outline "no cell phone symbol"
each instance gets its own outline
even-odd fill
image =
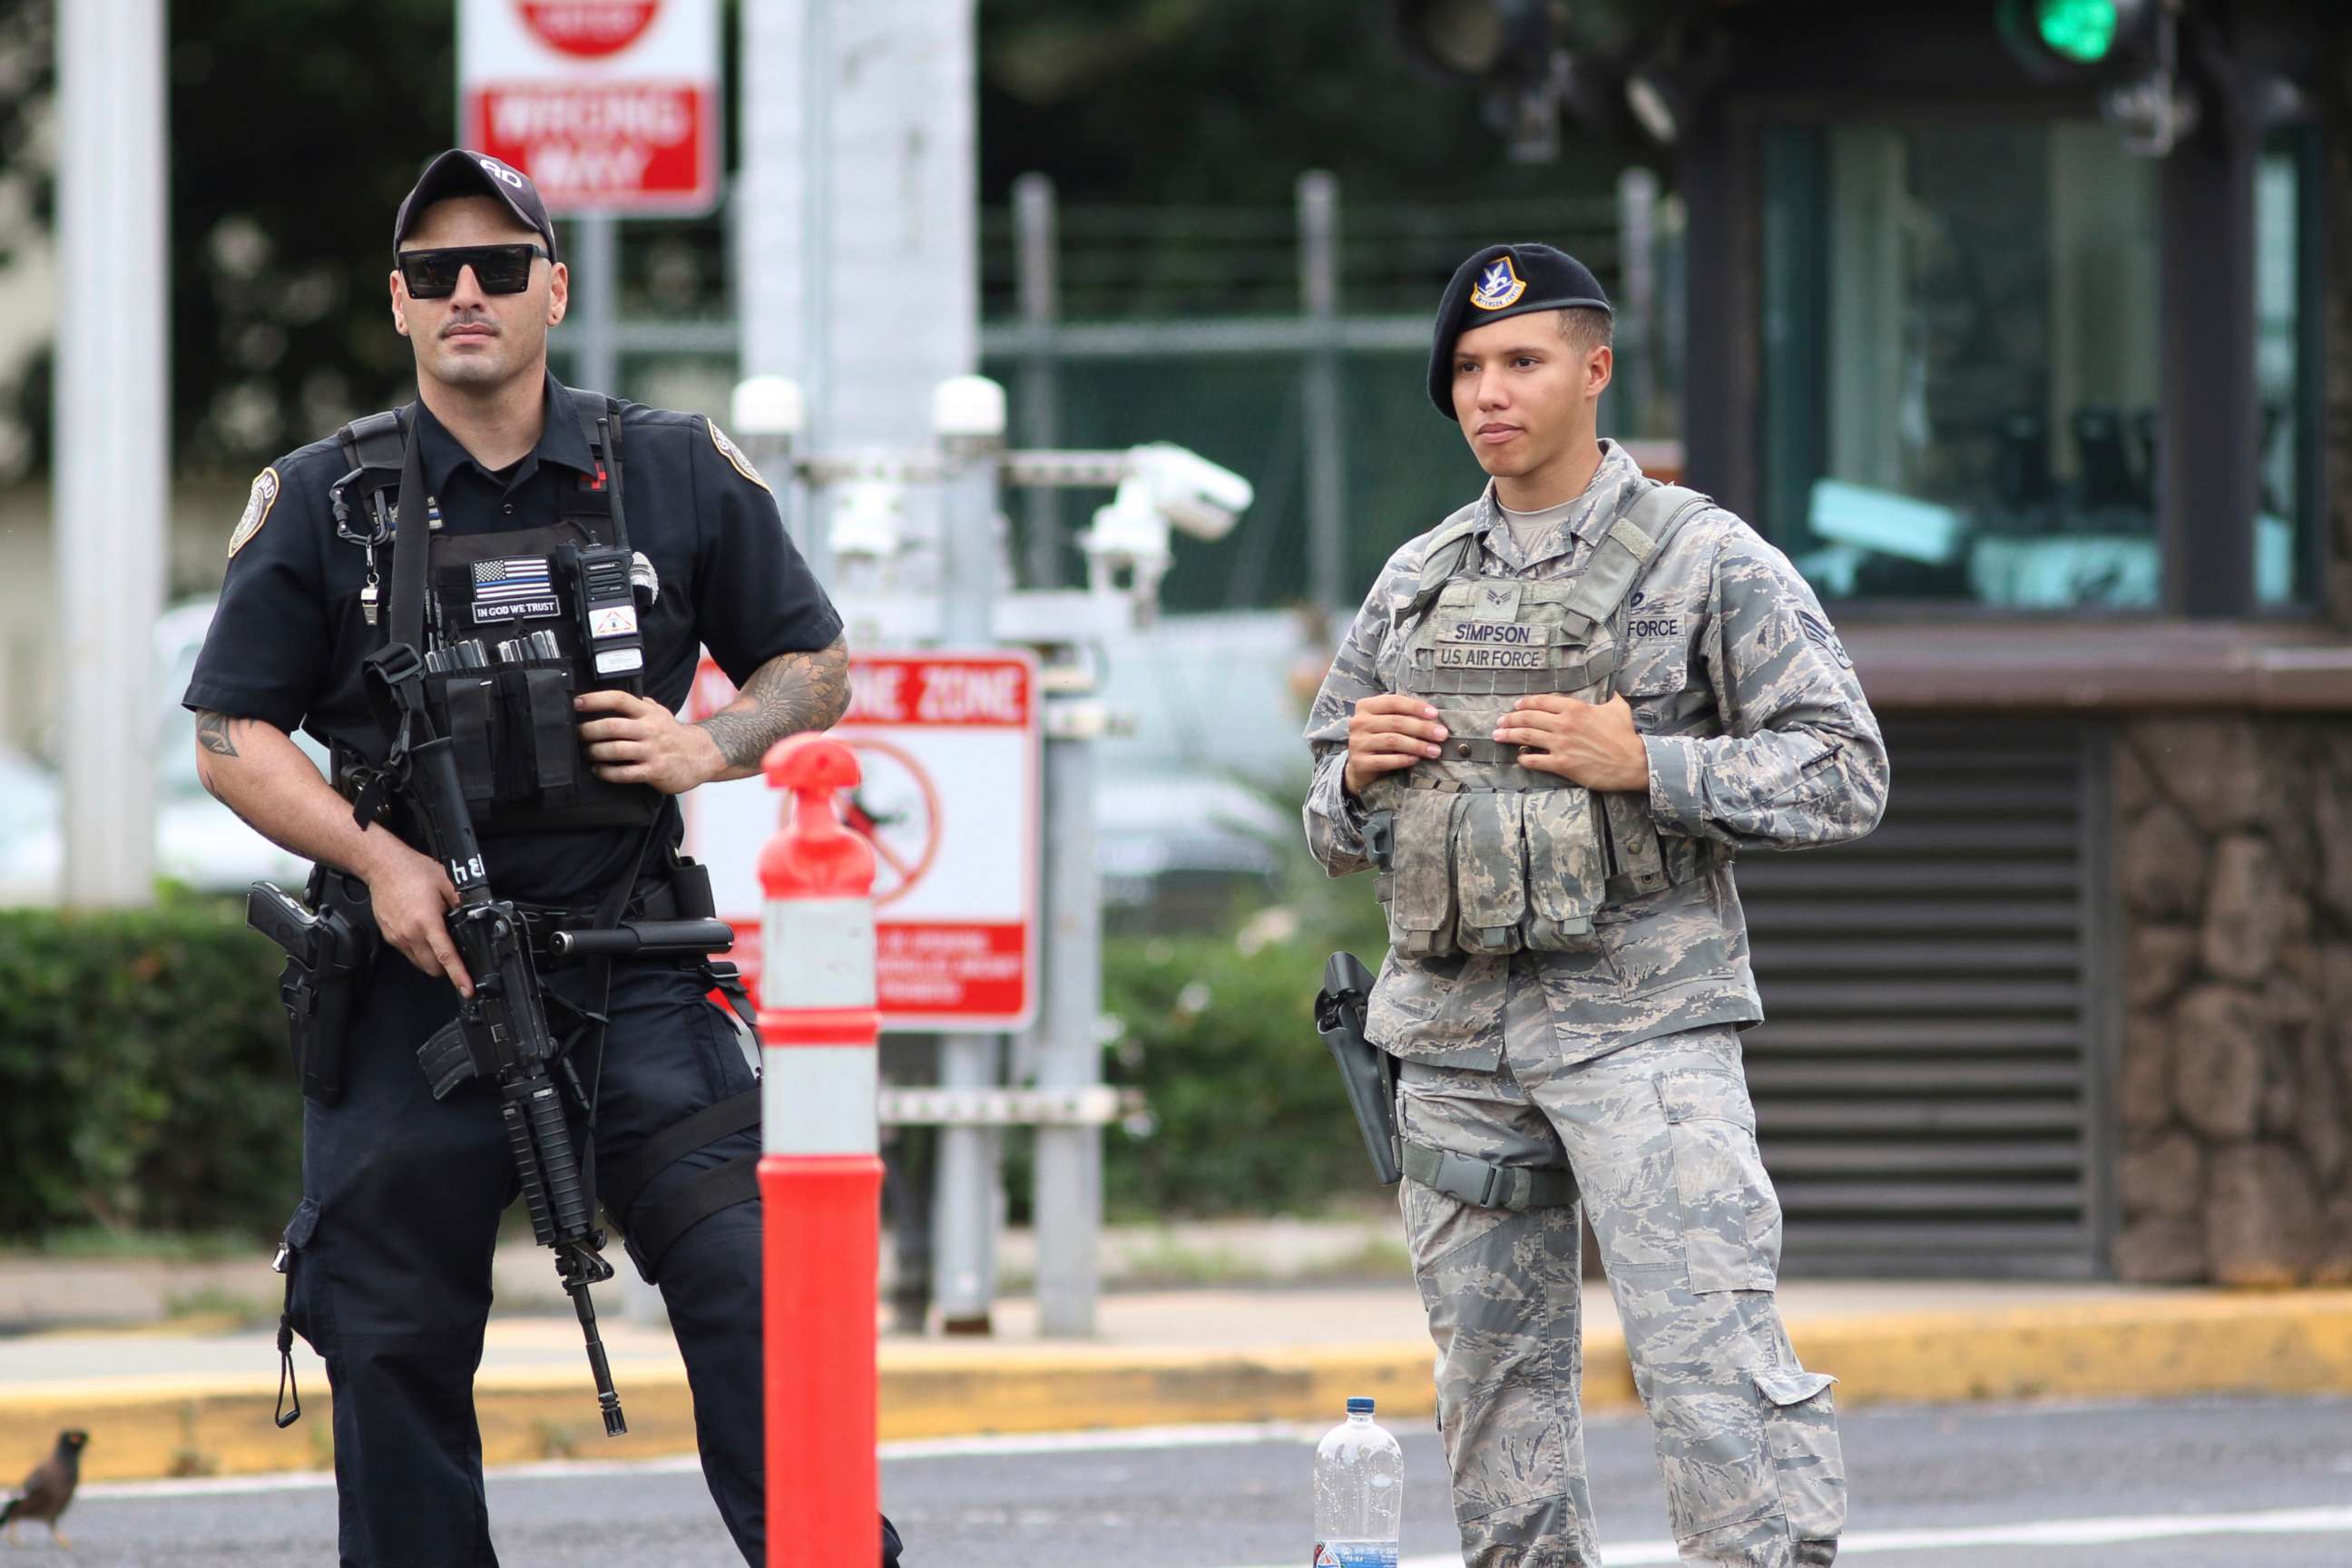
[[[941,814],[937,788],[920,763],[906,751],[887,742],[860,736],[847,742],[859,757],[862,781],[845,803],[844,817],[849,826],[873,842],[877,862],[874,898],[877,907],[886,906],[909,892],[933,866],[940,849]]]

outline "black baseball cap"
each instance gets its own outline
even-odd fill
[[[537,188],[529,176],[496,157],[465,149],[451,149],[433,157],[401,204],[395,219],[394,255],[396,266],[399,245],[428,205],[451,197],[488,195],[499,198],[522,224],[539,232],[552,261],[558,252],[551,224]]]
[[[1433,404],[1449,419],[1456,418],[1452,398],[1452,357],[1456,341],[1464,332],[1491,321],[1536,311],[1577,308],[1597,309],[1613,314],[1613,309],[1591,270],[1574,258],[1549,245],[1529,243],[1489,246],[1465,260],[1449,280],[1435,317],[1428,386]]]

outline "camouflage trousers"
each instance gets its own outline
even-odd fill
[[[1684,1563],[1799,1568],[1832,1563],[1844,1515],[1844,1477],[1828,1377],[1801,1368],[1783,1331],[1773,1293],[1782,1230],[1780,1205],[1762,1167],[1735,1030],[1711,1027],[1637,1044],[1579,1063],[1505,1060],[1496,1072],[1401,1063],[1400,1122],[1409,1140],[1508,1164],[1571,1166],[1591,1218],[1622,1327],[1637,1391],[1652,1420],[1675,1537]],[[1468,1568],[1598,1568],[1598,1550],[1580,1432],[1580,1233],[1576,1205],[1517,1211],[1484,1208],[1408,1180],[1401,1194],[1408,1245],[1436,1347],[1439,1418]]]

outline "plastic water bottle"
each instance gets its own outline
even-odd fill
[[[1397,1568],[1402,1516],[1402,1461],[1401,1447],[1393,1436],[1373,1422],[1374,1399],[1358,1396],[1347,1399],[1347,1421],[1331,1430],[1318,1444],[1314,1468],[1318,1542],[1312,1560],[1315,1568]]]

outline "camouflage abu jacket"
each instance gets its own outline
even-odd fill
[[[1731,862],[1738,850],[1803,848],[1861,837],[1880,821],[1890,777],[1883,740],[1846,655],[1814,595],[1784,555],[1729,512],[1710,506],[1685,521],[1636,585],[1627,618],[1628,655],[1617,679],[1650,754],[1649,805],[1661,836],[1697,839],[1705,871],[1695,879],[1603,907],[1590,948],[1568,952],[1386,960],[1370,1005],[1368,1034],[1400,1058],[1489,1069],[1500,1060],[1507,999],[1514,1052],[1538,1050],[1546,1017],[1555,1047],[1577,1061],[1643,1039],[1711,1025],[1762,1019]],[[1367,869],[1363,805],[1343,792],[1347,722],[1358,700],[1397,689],[1401,660],[1390,639],[1391,610],[1412,600],[1428,533],[1393,553],[1345,637],[1315,700],[1307,733],[1316,764],[1303,815],[1309,849],[1332,877]],[[1612,523],[1650,483],[1617,444],[1602,440],[1602,461],[1570,516],[1523,559],[1486,490],[1476,572],[1546,582],[1576,577]]]

